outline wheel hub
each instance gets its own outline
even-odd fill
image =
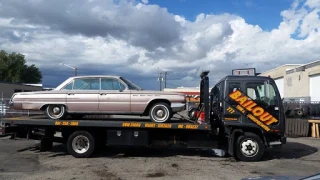
[[[87,137],[83,136],[78,136],[74,138],[72,142],[72,147],[74,151],[80,154],[84,153],[88,151],[90,145],[89,143],[89,139]]]
[[[157,116],[160,117],[160,118],[164,116],[164,111],[162,110],[158,110],[156,113]]]
[[[256,155],[256,154],[258,151],[258,146],[257,142],[251,139],[246,139],[248,140],[244,140],[241,144],[241,150],[242,154],[243,154],[248,157],[252,157],[252,156]]]
[[[61,110],[60,107],[54,107],[53,110],[54,115],[55,114],[59,114]]]

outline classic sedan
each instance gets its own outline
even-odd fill
[[[78,118],[79,117],[88,114],[101,114],[124,115],[132,115],[149,116],[152,121],[160,123],[170,120],[174,113],[176,113],[185,109],[186,98],[183,94],[159,91],[149,91],[143,90],[138,86],[125,78],[117,76],[77,76],[69,78],[54,89],[50,91],[23,92],[13,94],[11,101],[14,109],[33,110],[40,110],[45,111],[46,116],[51,119],[63,119],[68,115]]]

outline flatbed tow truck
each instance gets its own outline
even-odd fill
[[[159,147],[176,147],[220,150],[220,155],[228,154],[242,161],[259,161],[267,148],[280,147],[286,143],[285,130],[285,117],[281,99],[277,87],[271,78],[258,76],[228,76],[219,81],[209,92],[209,79],[208,75],[209,71],[205,71],[201,73],[200,92],[200,102],[196,112],[191,119],[172,120],[168,123],[154,123],[147,119],[138,118],[134,119],[126,119],[122,118],[112,119],[51,120],[43,118],[6,118],[0,119],[0,134],[11,133],[16,136],[27,137],[32,137],[33,133],[40,129],[44,131],[40,139],[40,149],[44,151],[51,150],[54,142],[54,133],[61,132],[63,141],[67,146],[68,153],[77,158],[87,158],[91,156],[97,148],[105,145],[110,146]]]

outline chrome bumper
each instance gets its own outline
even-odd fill
[[[186,109],[186,104],[184,103],[171,103],[171,108],[173,113],[174,111],[174,113],[182,111]]]
[[[9,107],[13,107],[14,105],[13,101],[11,99],[9,102]]]

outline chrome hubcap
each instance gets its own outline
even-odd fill
[[[55,114],[59,114],[61,110],[60,107],[54,107],[53,110],[54,115]]]
[[[49,117],[53,118],[54,119],[61,118],[65,112],[64,111],[64,107],[61,105],[49,105],[49,106],[47,110]]]
[[[165,122],[169,117],[169,110],[166,106],[160,105],[158,105],[154,107],[153,108],[151,112],[151,115],[155,122]]]
[[[247,139],[241,142],[241,150],[242,154],[248,157],[252,157],[252,156],[256,155],[259,149],[258,144],[257,142],[251,139]]]
[[[161,118],[162,117],[163,117],[165,113],[164,112],[163,110],[158,110],[156,113],[157,116]]]
[[[79,154],[82,154],[88,151],[89,147],[90,147],[89,140],[87,137],[81,135],[76,137],[75,137],[72,142],[72,147],[75,152]]]

